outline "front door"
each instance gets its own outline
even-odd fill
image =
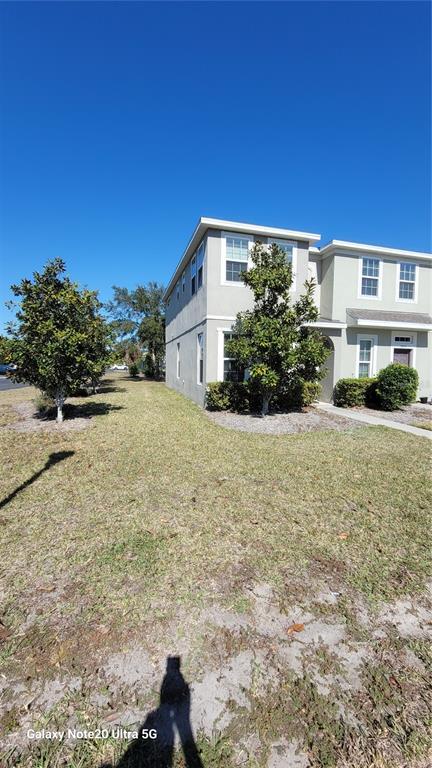
[[[405,365],[410,366],[411,358],[411,350],[403,348],[395,348],[394,351],[393,362],[398,363]]]

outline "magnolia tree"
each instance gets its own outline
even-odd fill
[[[66,398],[90,380],[94,386],[109,360],[110,331],[99,313],[102,306],[95,292],[86,289],[82,290],[65,275],[65,263],[58,258],[47,263],[43,271],[33,275],[33,280],[23,279],[20,284],[12,286],[12,291],[18,299],[16,322],[10,325],[9,356],[18,367],[11,376],[17,381],[26,381],[36,386],[53,399],[57,407],[57,421],[63,421],[63,407]]]
[[[319,381],[323,374],[322,366],[329,353],[324,339],[319,331],[307,325],[318,319],[318,310],[313,299],[315,284],[313,278],[304,283],[304,292],[296,301],[292,301],[290,290],[293,282],[292,265],[287,263],[285,252],[275,243],[269,247],[257,242],[251,252],[253,267],[242,274],[242,279],[252,290],[254,297],[254,309],[238,314],[233,331],[234,337],[227,345],[229,356],[237,360],[240,366],[247,369],[262,398],[262,416],[267,414],[272,397],[282,390],[286,391],[306,381]]]

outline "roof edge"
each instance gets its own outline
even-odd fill
[[[371,253],[375,253],[379,255],[398,256],[428,260],[432,260],[432,253],[426,252],[420,252],[383,246],[368,244],[339,240],[332,240],[318,250],[319,255],[323,256],[327,256],[340,250],[346,250],[356,252],[366,251]]]
[[[302,240],[311,243],[318,242],[321,238],[320,234],[267,226],[214,218],[210,217],[200,217],[194,230],[169,282],[163,297],[164,302],[168,297],[195,247],[199,245],[199,241],[204,235],[208,229],[218,229],[226,231],[243,232],[257,235],[272,236],[290,239]]]

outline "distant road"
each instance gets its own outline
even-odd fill
[[[23,383],[16,383],[12,381],[7,377],[2,375],[0,375],[0,391],[24,387],[29,385]]]

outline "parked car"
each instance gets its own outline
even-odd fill
[[[17,366],[13,364],[0,364],[0,375],[6,375],[11,372],[16,370]]]
[[[128,366],[125,364],[115,364],[110,367],[110,370],[128,370]]]

